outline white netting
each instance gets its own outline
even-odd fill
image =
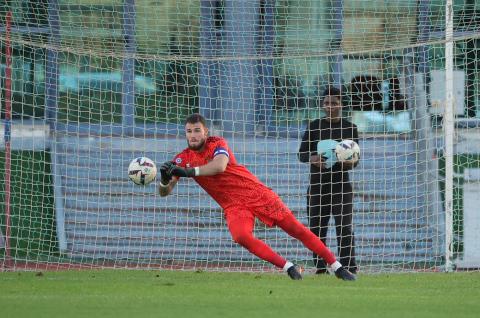
[[[306,213],[309,166],[297,160],[300,141],[309,121],[324,116],[318,98],[327,85],[341,86],[345,107],[344,116],[358,126],[362,160],[350,174],[354,189],[353,219],[357,261],[362,271],[443,270],[445,265],[447,233],[453,234],[452,262],[466,268],[479,267],[477,196],[479,159],[478,138],[478,59],[480,6],[473,1],[453,1],[454,53],[445,55],[445,1],[263,0],[170,0],[166,1],[126,0],[58,0],[26,1],[16,0],[0,7],[1,25],[2,130],[8,136],[7,91],[11,91],[12,141],[2,143],[0,173],[11,180],[11,186],[0,185],[0,195],[6,203],[0,209],[0,258],[7,268],[114,267],[213,268],[228,270],[264,270],[272,268],[231,241],[220,207],[192,182],[182,182],[169,198],[160,198],[154,185],[142,188],[128,181],[126,169],[132,158],[145,155],[160,164],[184,148],[183,119],[194,111],[207,116],[212,133],[225,136],[239,161],[277,192],[302,222],[309,223]],[[455,120],[453,182],[453,227],[445,222],[444,115],[446,62],[449,58],[454,64],[453,89]],[[267,228],[258,222],[255,233],[290,260],[312,267],[311,253],[280,230]],[[327,244],[336,252],[334,224],[329,225]],[[7,77],[8,38],[11,44],[11,82]],[[3,167],[9,157],[12,163],[8,172]],[[9,11],[13,14],[10,28],[6,16]]]

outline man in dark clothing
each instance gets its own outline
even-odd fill
[[[336,162],[332,165],[327,153],[317,149],[319,143],[338,142],[345,139],[349,139],[358,143],[358,131],[356,125],[342,118],[342,103],[340,90],[334,87],[327,87],[322,97],[322,105],[326,115],[323,119],[317,119],[312,121],[303,136],[298,155],[301,162],[310,163],[310,185],[308,190],[307,205],[310,229],[315,234],[325,243],[330,216],[333,215],[335,221],[337,240],[337,244],[339,248],[340,263],[353,273],[357,273],[357,265],[355,261],[354,240],[354,235],[352,227],[353,198],[352,185],[350,184],[348,171],[358,164]],[[326,264],[314,254],[314,260],[318,274],[327,273]]]

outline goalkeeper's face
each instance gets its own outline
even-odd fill
[[[187,123],[185,128],[186,132],[187,143],[190,150],[199,151],[203,149],[206,140],[208,136],[208,128],[203,125],[203,124],[199,122],[194,124],[188,123]]]

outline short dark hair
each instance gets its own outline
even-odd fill
[[[185,121],[185,124],[189,123],[192,124],[200,123],[205,127],[207,127],[206,121],[204,117],[200,114],[199,113],[195,113],[188,116]]]
[[[326,87],[321,97],[322,99],[322,100],[327,96],[335,96],[340,98],[341,101],[342,96],[341,91],[340,89],[334,86],[329,86],[327,87]]]

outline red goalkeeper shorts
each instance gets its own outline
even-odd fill
[[[258,204],[253,206],[241,205],[236,205],[228,208],[224,210],[225,217],[227,224],[236,220],[240,218],[248,218],[253,219],[256,217],[262,221],[265,224],[270,227],[276,224],[276,222],[283,220],[286,216],[292,214],[291,210],[288,208],[278,196],[272,196],[265,200],[264,200],[262,204]]]

